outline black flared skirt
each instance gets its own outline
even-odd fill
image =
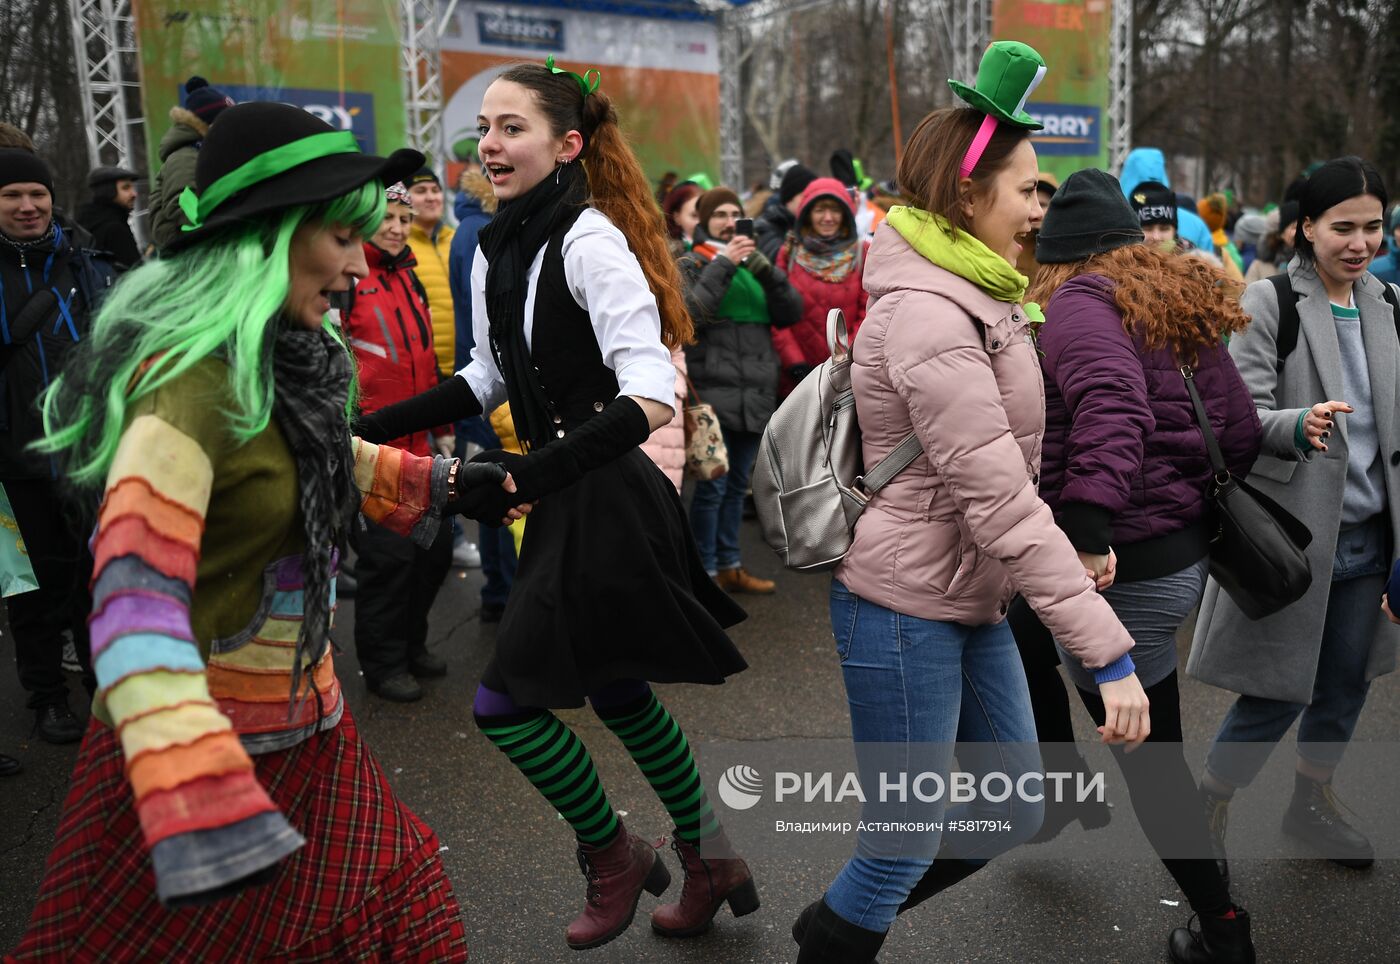
[[[515,579],[498,633],[493,675],[518,705],[557,708],[583,706],[586,696],[619,679],[717,684],[748,666],[724,629],[743,620],[747,614],[705,573],[676,489],[641,449],[634,449],[613,463],[588,473],[581,481],[542,499],[528,517]]]

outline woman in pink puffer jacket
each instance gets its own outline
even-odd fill
[[[642,447],[647,455],[665,474],[680,493],[682,486],[685,463],[686,445],[684,425],[684,411],[687,395],[686,377],[687,371],[683,349],[677,349],[672,352],[672,360],[676,368],[675,401],[675,413],[671,422],[652,433]]]

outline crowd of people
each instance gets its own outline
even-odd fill
[[[631,925],[642,891],[661,896],[672,877],[658,849],[623,824],[579,734],[553,711],[587,704],[633,760],[671,818],[681,894],[651,913],[652,930],[669,939],[703,934],[724,904],[738,917],[761,907],[755,873],[727,837],[678,722],[649,684],[719,684],[747,667],[727,631],[746,617],[733,596],[777,591],[745,567],[740,540],[755,459],[774,411],[829,358],[827,312],[840,307],[852,338],[851,384],[868,467],[914,436],[923,450],[868,502],[830,584],[830,616],[856,744],[980,746],[1010,780],[1044,769],[1089,771],[1075,743],[1068,680],[1115,758],[1144,831],[1200,922],[1168,935],[1177,964],[1254,961],[1250,914],[1233,900],[1226,849],[1229,808],[1300,719],[1285,832],[1343,867],[1369,867],[1375,852],[1331,787],[1375,677],[1395,670],[1396,619],[1384,595],[1400,534],[1400,215],[1373,164],[1353,156],[1317,164],[1261,209],[1222,189],[1197,200],[1173,190],[1161,150],[1135,149],[1120,172],[1040,170],[1025,104],[1048,65],[1024,43],[992,44],[973,84],[949,83],[967,106],[933,111],[911,133],[893,181],[876,183],[847,149],[831,154],[828,177],[791,158],[749,191],[669,174],[653,192],[596,73],[520,63],[489,84],[479,111],[479,162],[459,177],[452,216],[441,178],[414,149],[378,158],[298,107],[234,101],[193,76],[162,140],[144,252],[129,226],[141,175],[119,166],[92,170],[89,199],[66,215],[49,169],[23,131],[0,124],[0,477],[38,587],[5,598],[19,677],[43,740],[82,745],[30,926],[13,959],[54,961],[121,942],[152,959],[223,958],[466,960],[468,931],[429,828],[398,800],[347,712],[329,638],[338,593],[355,598],[355,652],[368,690],[379,699],[413,702],[448,665],[428,647],[430,610],[452,565],[482,566],[480,621],[500,624],[471,708],[478,727],[573,830],[587,898],[563,937],[577,951],[608,943]],[[1110,819],[1102,803],[1010,800],[959,805],[947,815],[1008,825],[999,834],[948,832],[896,856],[862,846],[792,926],[800,964],[873,962],[896,919],[1015,847]],[[1307,525],[1312,583],[1300,600],[1256,620],[1211,576],[1213,459]],[[1196,782],[1183,749],[1176,634],[1199,608],[1186,673],[1236,694]],[[712,410],[724,467],[693,470],[687,408]],[[70,642],[93,710],[86,730],[70,707],[62,652]],[[70,913],[100,898],[103,915]]]

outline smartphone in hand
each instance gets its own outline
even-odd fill
[[[738,218],[735,222],[735,235],[738,236],[754,237],[754,220],[751,218]]]

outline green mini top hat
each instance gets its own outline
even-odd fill
[[[974,88],[951,78],[947,83],[955,94],[974,108],[1002,122],[1032,130],[1042,129],[1043,125],[1035,121],[1024,109],[1027,101],[1046,73],[1047,68],[1044,60],[1034,48],[1018,41],[996,41],[989,45],[981,60]]]

